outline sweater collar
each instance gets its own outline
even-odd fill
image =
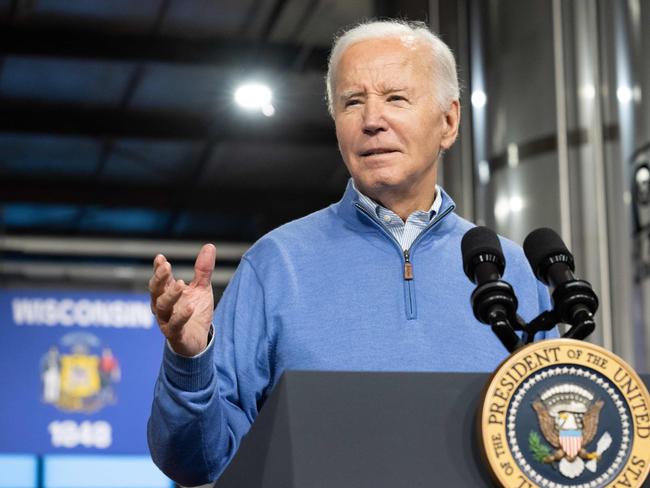
[[[341,200],[333,205],[333,210],[347,221],[357,226],[361,222],[367,225],[366,219],[361,219],[360,211],[357,207],[359,203],[359,194],[355,189],[352,182],[352,178],[350,178],[345,191]],[[455,203],[442,187],[437,186],[442,200],[440,207],[436,215],[443,215],[448,213],[455,208]]]
[[[439,185],[435,185],[436,192],[434,200],[429,210],[427,211],[415,211],[407,218],[410,219],[415,218],[418,222],[421,221],[425,224],[427,224],[439,213],[442,202],[441,192]],[[352,179],[350,179],[354,190],[358,193],[358,202],[367,210],[372,212],[380,218],[384,215],[397,216],[394,212],[384,207],[364,194],[357,188]]]

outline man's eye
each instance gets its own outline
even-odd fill
[[[345,107],[349,107],[350,106],[359,104],[361,102],[357,99],[350,99],[345,102]]]
[[[388,97],[388,101],[405,101],[406,99],[406,98],[400,95],[391,95]]]

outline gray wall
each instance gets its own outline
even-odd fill
[[[646,61],[650,46],[650,19],[650,3],[639,0],[582,0],[566,1],[468,0],[452,7],[441,1],[441,31],[445,34],[445,9],[456,12],[458,23],[450,32],[459,56],[460,72],[470,74],[465,80],[465,118],[471,119],[471,145],[453,156],[454,171],[445,170],[445,185],[457,192],[472,192],[471,198],[463,197],[465,215],[520,243],[532,229],[546,225],[559,232],[576,257],[576,274],[592,283],[602,303],[597,315],[598,329],[590,339],[623,356],[641,371],[650,371],[650,243],[650,207],[636,200],[633,185],[635,169],[650,156],[650,62]],[[634,210],[646,218],[647,229],[634,223]]]

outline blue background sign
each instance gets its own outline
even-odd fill
[[[147,454],[146,424],[150,409],[154,385],[160,365],[164,340],[150,311],[148,294],[140,294],[13,290],[0,292],[0,369],[2,373],[0,411],[0,452],[47,454],[80,453]]]

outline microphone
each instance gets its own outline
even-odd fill
[[[555,310],[561,321],[573,326],[563,337],[578,339],[583,339],[593,332],[595,325],[593,316],[598,307],[598,299],[590,284],[583,280],[576,279],[573,273],[575,269],[573,257],[560,237],[556,232],[548,228],[540,228],[530,233],[526,238],[523,244],[524,252],[536,277],[546,285],[553,288],[552,298]]]
[[[525,239],[523,244],[524,252],[537,278],[548,286],[555,287],[567,281],[574,280],[573,271],[575,271],[574,258],[558,234],[550,228],[540,228],[530,233]]]
[[[495,232],[486,227],[474,227],[467,232],[463,237],[461,243],[461,251],[463,258],[463,269],[468,278],[474,283],[478,285],[482,284],[488,281],[495,281],[500,279],[505,269],[505,259],[503,255],[501,245]]]
[[[471,295],[471,303],[475,317],[481,322],[489,325],[508,351],[512,352],[521,346],[522,342],[515,332],[512,323],[518,323],[516,312],[518,304],[517,299],[511,285],[500,279],[505,269],[505,261],[499,240],[495,232],[486,227],[476,227],[469,230],[463,237],[461,243],[461,251],[463,259],[463,269],[468,278],[478,286]]]

